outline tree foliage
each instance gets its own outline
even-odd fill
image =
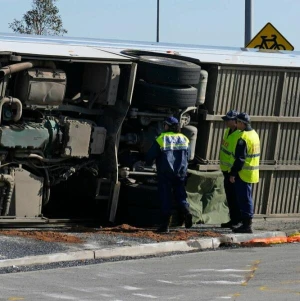
[[[13,23],[9,23],[9,27],[15,32],[23,34],[48,35],[62,35],[68,32],[63,27],[62,20],[59,14],[59,10],[55,4],[58,0],[33,0],[32,9],[26,12],[21,20],[14,19]]]

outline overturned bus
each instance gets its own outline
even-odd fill
[[[208,174],[219,169],[218,155],[224,125],[221,118],[231,108],[250,113],[253,126],[261,137],[262,145],[260,183],[254,188],[255,214],[265,216],[300,215],[299,188],[300,159],[298,150],[300,117],[299,95],[300,55],[295,52],[262,52],[258,50],[209,47],[186,45],[142,43],[10,35],[1,34],[0,39],[0,92],[0,222],[24,222],[45,223],[51,220],[90,219],[115,221],[119,200],[120,186],[131,184],[131,193],[138,192],[142,198],[155,188],[155,167],[141,168],[139,164],[155,138],[162,131],[162,121],[169,116],[176,116],[180,121],[182,131],[191,141],[192,155],[191,160],[198,170]]]

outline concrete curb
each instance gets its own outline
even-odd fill
[[[0,260],[0,268],[14,266],[24,266],[38,264],[45,264],[57,262],[68,261],[83,260],[94,259],[94,251],[75,251],[77,252],[59,253],[45,255],[29,256],[20,258],[10,259]]]
[[[281,231],[274,231],[272,232],[264,232],[249,234],[225,234],[224,237],[226,237],[232,240],[232,243],[237,243],[246,242],[250,241],[254,239],[263,239],[270,238],[283,237],[287,237],[287,235],[285,232]]]
[[[136,246],[126,247],[122,247],[114,249],[103,249],[95,251],[95,259],[101,258],[122,257],[132,257],[139,256],[154,255],[175,252],[186,252],[196,250],[211,249],[219,246],[215,246],[215,239],[209,238],[201,239],[185,241],[163,242],[159,243],[147,244],[143,244]]]
[[[223,243],[236,243],[247,242],[256,239],[266,239],[280,237],[287,237],[286,232],[277,231],[273,232],[266,232],[250,234],[228,234],[221,237],[213,238],[206,238],[184,241],[165,242],[148,244],[143,244],[135,246],[131,246],[82,251],[44,255],[31,256],[20,258],[0,260],[0,268],[16,266],[24,266],[45,264],[81,260],[85,260],[115,258],[144,256],[164,254],[175,252],[184,252],[218,248]]]

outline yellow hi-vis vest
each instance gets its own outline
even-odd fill
[[[234,154],[237,141],[240,137],[241,136],[241,132],[240,130],[236,130],[229,135],[230,129],[231,128],[227,128],[225,131],[222,142],[219,155],[220,163],[220,167],[223,172],[230,172],[232,165],[233,167],[234,159]]]
[[[247,148],[247,153],[245,162],[241,171],[239,171],[239,175],[241,179],[245,182],[250,183],[258,183],[259,181],[259,171],[260,149],[260,142],[259,137],[255,130],[250,130],[252,131],[243,131],[241,135],[241,139],[242,139],[246,142]]]
[[[168,132],[163,132],[156,140],[160,147],[162,151],[177,150],[187,150],[188,148],[189,143],[189,139],[184,135],[180,133]]]

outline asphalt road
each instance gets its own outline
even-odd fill
[[[1,295],[0,300],[52,300],[76,300],[80,301],[103,300],[113,301],[146,300],[218,300],[261,301],[272,300],[276,301],[289,300],[295,301],[300,299],[300,263],[299,258],[300,244],[286,244],[260,248],[245,248],[229,249],[163,257],[97,264],[93,265],[68,268],[59,268],[51,270],[9,274],[0,275],[0,287]]]

